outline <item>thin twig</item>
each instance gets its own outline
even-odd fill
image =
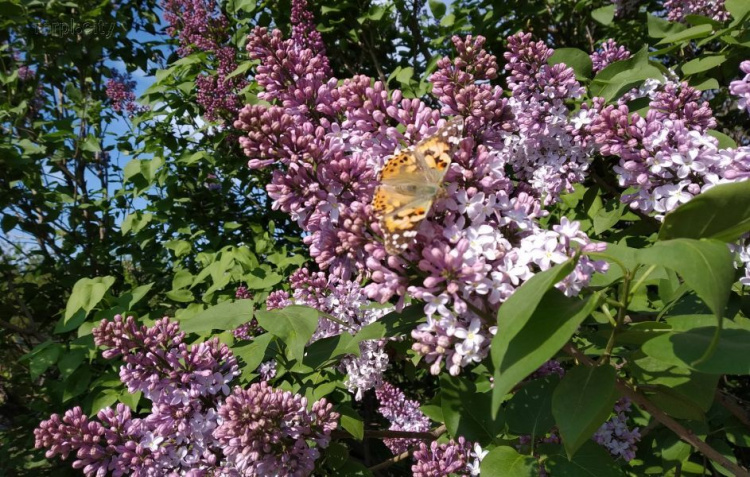
[[[737,464],[732,462],[704,441],[697,437],[694,433],[666,414],[643,395],[634,389],[619,377],[616,382],[616,387],[620,392],[662,424],[674,432],[680,439],[694,447],[705,456],[715,461],[732,472],[735,476],[750,477],[750,472]],[[585,365],[590,366],[596,366],[595,362],[585,355],[569,342],[563,349],[569,355]]]
[[[744,425],[750,429],[750,414],[747,409],[740,405],[737,398],[717,388],[715,395],[718,402],[723,406]]]

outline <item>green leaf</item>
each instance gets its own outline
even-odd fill
[[[401,311],[394,311],[386,315],[380,319],[360,329],[355,336],[355,341],[360,342],[365,340],[378,339],[401,336],[409,332],[425,319],[423,308],[421,304],[408,306]]]
[[[692,60],[684,64],[681,69],[684,76],[688,76],[710,70],[717,67],[726,61],[727,57],[723,54],[718,55],[701,57]]]
[[[98,277],[93,279],[85,278],[79,280],[74,286],[70,297],[67,303],[64,317],[67,321],[77,312],[82,309],[88,314],[102,299],[107,292],[115,282],[115,278],[110,275],[105,277]]]
[[[553,392],[560,380],[556,374],[542,379],[535,380],[524,385],[507,403],[505,407],[506,421],[509,429],[512,433],[520,435],[525,434],[531,435],[531,440],[544,435],[554,426],[555,422],[552,412],[551,403]]]
[[[511,389],[557,353],[561,349],[598,304],[600,294],[596,293],[584,300],[565,297],[563,293],[556,289],[552,289],[544,297],[524,328],[514,336],[510,336],[500,326],[491,346],[492,359],[495,366],[493,394],[493,411],[499,408],[503,398]],[[517,295],[518,290],[511,298]]]
[[[165,295],[170,299],[177,302],[186,303],[193,302],[194,298],[193,294],[189,290],[183,289],[177,290],[171,290],[166,292]]]
[[[719,376],[692,371],[686,368],[665,363],[648,356],[633,360],[628,368],[631,374],[636,377],[639,383],[650,386],[663,386],[694,403],[703,411],[708,411],[713,403]]]
[[[506,446],[503,446],[492,449],[481,462],[480,467],[481,475],[511,477],[536,477],[540,474],[537,460],[531,456],[519,454],[515,449]]]
[[[447,9],[446,5],[442,1],[436,0],[429,0],[429,6],[430,10],[433,16],[436,20],[440,20],[446,13]]]
[[[142,299],[146,296],[153,286],[154,282],[148,284],[140,286],[128,292],[123,294],[118,297],[118,304],[127,310],[132,310],[135,304],[136,304]]]
[[[93,278],[92,279],[86,278],[80,279],[74,286],[70,297],[67,302],[65,314],[58,323],[54,331],[56,333],[62,333],[70,331],[78,327],[86,318],[91,310],[99,304],[107,292],[115,282],[115,278],[111,276]]]
[[[593,10],[591,14],[592,18],[603,25],[607,26],[611,24],[614,19],[616,6],[614,4],[598,8]]]
[[[664,38],[685,30],[686,26],[684,24],[675,22],[670,22],[667,20],[649,13],[647,17],[647,28],[649,37],[654,38]]]
[[[316,341],[309,346],[306,351],[303,363],[313,369],[318,369],[328,364],[335,358],[349,354],[354,354],[358,356],[360,352],[359,345],[359,341],[353,336],[345,332],[338,335],[324,338]]]
[[[750,181],[742,182],[718,185],[692,199],[667,215],[659,233],[659,240],[667,240],[677,238],[708,238],[732,243],[750,230]]]
[[[82,394],[88,389],[91,378],[91,370],[89,367],[85,367],[72,375],[70,378],[65,381],[65,387],[63,393],[63,402],[66,402],[73,398]]]
[[[744,329],[734,328],[722,329],[718,335],[719,339],[712,355],[700,363],[695,362],[701,357],[712,342],[718,331],[717,326],[703,326],[680,332],[674,332],[659,336],[648,341],[643,346],[643,352],[655,359],[673,365],[693,369],[704,373],[717,374],[729,374],[746,375],[750,373],[750,331]]]
[[[676,33],[670,34],[657,43],[657,45],[678,43],[705,37],[711,34],[713,28],[709,23],[692,27]]]
[[[609,102],[634,87],[639,85],[648,78],[663,80],[663,75],[661,69],[649,63],[649,55],[648,48],[644,47],[631,57],[625,60],[614,62],[599,72],[593,79],[589,89],[589,93],[591,97],[599,96],[603,97]]]
[[[516,335],[526,324],[532,316],[542,298],[550,289],[573,271],[575,264],[571,259],[545,271],[538,273],[524,283],[500,307],[498,313],[498,336],[502,335],[509,339]]]
[[[573,457],[570,459],[562,452],[549,453],[548,459],[545,462],[545,466],[548,470],[550,475],[557,477],[620,477],[626,475],[620,466],[603,447],[587,439]],[[539,452],[544,452],[549,446],[540,446]],[[558,445],[556,449],[561,449]]]
[[[617,399],[617,394],[615,390],[616,372],[611,366],[607,365],[593,367],[580,365],[567,372],[555,391],[552,398],[552,411],[568,456],[572,457],[576,452],[608,418]]]
[[[548,60],[548,64],[553,65],[563,63],[574,70],[577,79],[586,79],[592,77],[593,64],[589,54],[577,48],[557,48]]]
[[[724,6],[729,13],[730,13],[736,22],[741,20],[750,13],[750,2],[747,2],[747,0],[725,0]]]
[[[305,346],[312,336],[317,326],[319,312],[312,308],[294,305],[281,309],[256,312],[256,317],[261,327],[281,339],[286,345],[291,357],[301,363],[304,356]]]
[[[342,428],[351,434],[356,440],[361,441],[364,439],[364,421],[360,415],[351,407],[347,405],[341,405],[336,408],[336,411],[341,415],[340,420]]]
[[[190,333],[200,332],[214,330],[232,330],[245,323],[251,321],[253,314],[253,300],[246,300],[228,301],[220,303],[188,318],[180,321],[180,330]]]
[[[71,349],[60,358],[57,363],[61,378],[64,380],[71,376],[81,364],[85,358],[87,353],[82,349]]]
[[[269,272],[261,268],[257,268],[251,272],[249,277],[246,280],[246,285],[248,289],[257,290],[269,289],[270,288],[282,281],[283,277],[277,273]]]
[[[494,418],[491,415],[491,404],[492,398],[491,393],[478,393],[476,386],[472,381],[451,376],[447,374],[442,374],[440,379],[441,389],[441,404],[446,427],[452,436],[464,436],[467,440],[476,441],[483,445],[492,442],[504,427],[504,419],[500,414]]]
[[[40,345],[40,349],[35,349],[30,356],[29,367],[31,379],[34,381],[50,367],[56,363],[62,350],[62,346],[58,343],[52,343],[45,346]]]
[[[718,145],[720,149],[733,149],[737,148],[737,143],[730,137],[718,131],[709,129],[705,132],[709,135],[717,139],[719,143]],[[718,81],[717,86],[713,89],[718,89]]]
[[[715,240],[699,240],[680,238],[659,242],[649,248],[640,250],[638,254],[639,261],[646,265],[659,265],[672,269],[682,277],[687,285],[691,287],[720,320],[723,315],[734,280],[734,270],[732,257],[726,244]]]
[[[238,346],[233,346],[232,351],[234,355],[242,359],[245,364],[242,367],[244,377],[251,373],[254,372],[263,361],[267,348],[273,337],[273,335],[269,333],[264,333],[253,338],[253,339],[249,344]]]

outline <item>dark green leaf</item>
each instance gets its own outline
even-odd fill
[[[243,376],[246,376],[250,373],[254,372],[264,359],[267,348],[273,336],[271,333],[265,333],[258,336],[254,337],[252,341],[248,344],[232,347],[232,352],[244,362],[244,366],[242,366]]]
[[[733,242],[750,230],[750,181],[719,185],[695,197],[666,216],[659,234],[660,241],[676,238],[711,238],[727,242]]]
[[[593,66],[592,61],[588,53],[576,48],[558,48],[548,60],[548,64],[553,65],[562,63],[574,70],[577,79],[584,79],[592,77]]]
[[[674,332],[653,338],[643,345],[643,351],[649,356],[666,363],[710,374],[738,374],[745,375],[750,374],[750,331],[743,329],[731,328],[721,330],[717,346],[713,354],[703,362],[695,363],[705,352],[717,331],[716,326],[706,327],[695,328],[681,332]]]
[[[621,468],[604,448],[592,441],[585,441],[570,461],[563,451],[550,454],[548,458],[545,462],[545,467],[549,470],[549,474],[558,477],[620,477],[625,475]],[[540,448],[541,453],[547,446]]]
[[[598,304],[599,298],[598,293],[584,300],[565,297],[563,293],[556,289],[552,289],[544,297],[525,327],[516,335],[510,338],[500,326],[491,347],[492,358],[495,369],[493,393],[493,411],[499,408],[503,398],[511,389],[557,353],[568,341],[584,320]]]
[[[475,384],[467,379],[453,377],[447,374],[443,374],[440,379],[441,385],[441,404],[446,426],[451,436],[463,436],[468,440],[475,441],[485,445],[493,441],[504,428],[504,420],[501,414],[492,419],[491,412],[491,403],[492,397],[490,393],[478,393]]]
[[[555,422],[552,412],[551,403],[553,392],[560,380],[556,374],[542,379],[538,379],[525,384],[507,403],[505,407],[506,420],[509,431],[515,434],[531,435],[532,442],[538,437],[543,436],[554,426]]]
[[[357,441],[362,441],[364,437],[364,422],[361,416],[354,409],[347,405],[341,405],[336,408],[336,410],[341,416],[340,420],[342,428],[351,434]]]
[[[616,372],[611,366],[607,365],[593,367],[580,365],[567,372],[555,391],[552,398],[552,411],[568,456],[573,456],[576,452],[608,418],[617,399],[617,394],[615,390]]]
[[[680,238],[659,242],[649,248],[640,250],[638,256],[640,262],[647,265],[660,265],[671,269],[678,273],[684,280],[710,308],[719,319],[723,316],[734,279],[734,270],[732,257],[726,244],[715,240],[699,240]]]

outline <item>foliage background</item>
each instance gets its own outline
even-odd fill
[[[183,321],[232,298],[240,285],[253,291],[253,307],[260,308],[269,291],[287,286],[284,277],[308,260],[299,229],[286,215],[273,210],[264,190],[269,173],[249,170],[236,138],[233,111],[220,111],[212,122],[205,119],[195,80],[220,68],[215,53],[197,50],[185,55],[177,52],[178,41],[167,33],[163,4],[149,1],[1,1],[0,80],[4,86],[0,109],[0,195],[3,250],[0,260],[0,458],[4,475],[70,473],[66,464],[45,460],[33,447],[32,429],[48,415],[80,404],[89,412],[120,401],[135,407],[139,401],[119,384],[115,366],[101,358],[89,333],[94,324],[119,312],[134,311],[147,323],[167,314]],[[605,1],[458,1],[453,2],[329,0],[310,3],[337,78],[366,73],[413,97],[425,97],[438,58],[451,53],[449,38],[455,34],[485,35],[487,49],[500,57],[507,36],[524,29],[554,48],[577,48],[590,53],[607,37],[636,50],[647,44],[660,64],[677,70],[692,84],[711,91],[710,103],[720,124],[716,129],[738,144],[747,146],[749,118],[736,109],[726,90],[750,46],[746,24],[732,37],[674,38],[687,27],[665,21],[661,1],[636,2],[639,7],[615,18],[615,5]],[[230,21],[220,40],[237,51],[237,76],[247,77],[251,65],[243,48],[250,29],[259,24],[290,32],[290,2],[231,0],[216,6]],[[130,72],[155,77],[136,109],[116,111],[107,82]],[[401,384],[413,398],[430,397],[438,384],[414,379],[422,372],[407,362]],[[721,448],[747,466],[747,429]],[[566,212],[596,223],[598,208],[585,198]],[[742,400],[750,399],[747,379],[732,377],[723,386]],[[241,104],[258,103],[257,86],[249,76],[247,86],[237,93]],[[627,225],[616,221],[601,237],[612,239],[626,235]],[[720,56],[721,63],[687,70],[684,65]],[[68,300],[75,285],[87,291],[72,305]],[[642,236],[647,238],[656,227],[644,220]],[[388,457],[386,451],[372,443],[374,456]],[[746,298],[738,296],[738,307],[745,311]]]

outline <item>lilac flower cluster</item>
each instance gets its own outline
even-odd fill
[[[106,89],[105,93],[111,102],[113,110],[118,113],[125,112],[129,115],[144,111],[146,107],[140,106],[135,102],[136,98],[134,91],[136,83],[127,75],[122,74],[116,71],[112,71],[112,77],[106,82]]]
[[[631,429],[627,425],[631,404],[628,398],[621,398],[615,405],[614,411],[615,415],[602,425],[593,436],[593,440],[604,447],[615,457],[622,457],[627,463],[634,458],[637,448],[637,444],[640,440],[641,436],[638,427]]]
[[[123,475],[269,475],[246,470],[244,458],[250,452],[266,471],[294,475],[308,475],[319,452],[307,444],[305,438],[315,439],[318,447],[325,447],[338,416],[324,400],[314,403],[310,412],[306,408],[307,401],[300,396],[272,389],[264,383],[252,385],[246,392],[237,387],[230,396],[229,383],[239,372],[236,359],[228,348],[214,339],[188,347],[177,323],[164,318],[149,328],[137,325],[132,317],[125,319],[118,315],[112,322],[103,321],[93,332],[96,344],[109,347],[104,353],[105,358],[120,357],[125,363],[120,370],[120,377],[131,393],[141,391],[151,402],[151,412],[143,418],[133,417],[130,409],[122,404],[99,411],[96,420],[88,418],[79,407],[69,410],[61,417],[55,413],[35,430],[36,448],[47,448],[46,457],[77,455],[72,465],[88,476]],[[256,446],[255,441],[248,444],[244,441],[251,431],[257,432],[258,421],[262,430],[255,439],[283,437],[283,445]],[[251,413],[255,421],[250,424],[241,417]],[[243,413],[238,418],[235,412],[239,407]]]
[[[748,61],[743,61],[740,65],[741,71],[746,74],[742,79],[733,81],[730,83],[729,90],[732,94],[738,97],[738,105],[740,109],[744,109],[750,114],[750,60]]]
[[[257,476],[280,475],[299,477],[310,475],[314,469],[314,464],[320,455],[319,449],[329,445],[331,431],[336,429],[339,415],[332,411],[332,406],[323,399],[314,403],[308,412],[306,398],[288,391],[275,390],[263,382],[251,385],[246,391],[236,387],[219,411],[221,423],[214,432],[227,459],[227,463],[241,475]],[[310,441],[315,442],[315,447],[310,446]]]
[[[391,423],[389,430],[419,432],[428,432],[430,428],[430,421],[419,408],[419,402],[408,399],[400,389],[385,381],[375,392],[380,405],[377,411]],[[421,441],[417,439],[395,438],[388,438],[383,440],[384,444],[389,448],[394,455],[398,455],[419,444]]]
[[[609,39],[602,43],[600,49],[590,55],[593,65],[594,72],[598,72],[615,62],[625,60],[631,57],[631,52],[623,46],[619,45],[612,39]]]
[[[317,328],[312,337],[311,342],[324,338],[341,334],[342,332],[355,333],[364,326],[377,320],[392,309],[390,307],[378,308],[367,307],[369,302],[363,289],[358,283],[327,275],[323,272],[311,272],[306,268],[300,268],[290,276],[290,286],[294,294],[290,297],[284,292],[273,292],[266,303],[268,308],[282,308],[291,304],[309,306],[322,312]],[[340,370],[346,374],[345,384],[350,391],[354,392],[357,400],[362,399],[364,391],[381,386],[383,375],[389,364],[388,356],[385,349],[386,340],[365,340],[360,343],[360,356],[348,355],[340,361]]]
[[[708,17],[720,22],[727,21],[730,17],[729,12],[725,9],[724,0],[666,0],[663,5],[667,12],[667,18],[671,21],[684,22],[687,15],[699,15]]]
[[[618,106],[605,106],[591,124],[590,129],[603,156],[620,156],[619,164],[614,167],[621,187],[633,187],[634,192],[622,195],[622,200],[633,208],[646,212],[656,211],[660,217],[700,193],[717,184],[745,178],[750,168],[747,151],[742,148],[727,150],[719,150],[718,141],[706,132],[717,124],[710,108],[701,98],[700,92],[683,83],[668,82],[649,91],[650,108],[645,117],[629,111],[623,100]]]
[[[398,90],[388,94],[384,85],[361,75],[341,82],[332,77],[321,47],[307,48],[296,40],[283,40],[281,32],[256,28],[247,43],[250,56],[259,62],[255,78],[264,91],[258,95],[272,106],[254,105],[244,107],[235,126],[247,134],[239,139],[252,168],[274,167],[267,190],[275,208],[288,213],[306,232],[304,240],[318,266],[341,283],[368,277],[372,280],[363,290],[370,299],[384,303],[397,295],[400,307],[407,294],[424,302],[428,321],[413,333],[415,351],[425,356],[434,374],[445,364],[453,374],[485,357],[494,328],[485,316],[495,316],[498,306],[526,279],[592,246],[576,224],[564,220],[552,230],[543,230],[538,221],[548,213],[543,208],[584,178],[594,144],[585,128],[589,112],[571,114],[565,103],[583,92],[569,67],[545,64],[552,51],[522,34],[511,38],[510,60],[512,99],[504,99],[500,88],[489,84],[499,70],[496,59],[483,49],[483,37],[452,38],[458,54],[454,60],[443,59],[431,79],[442,108],[435,111],[418,99],[405,99]],[[432,220],[423,221],[414,245],[400,257],[386,255],[378,223],[370,205],[377,180],[375,173],[398,147],[414,143],[436,131],[441,124],[440,113],[463,115],[466,131],[444,182],[447,194],[435,201]],[[560,285],[568,294],[576,294],[592,275],[606,265],[583,258],[574,273]],[[412,283],[410,262],[416,266],[420,279]],[[518,184],[505,172],[514,167]],[[331,332],[342,331],[334,323]]]
[[[464,476],[479,476],[481,460],[489,453],[483,450],[478,444],[470,445],[463,437],[459,437],[457,441],[451,440],[447,443],[440,444],[434,440],[429,446],[421,442],[419,449],[414,452],[413,456],[416,462],[412,467],[413,477],[446,477],[450,475]]]
[[[164,17],[169,25],[167,29],[168,34],[178,37],[180,45],[177,51],[180,56],[186,56],[196,51],[205,52],[212,55],[216,63],[216,74],[202,74],[196,79],[197,93],[197,101],[204,109],[205,117],[209,120],[219,120],[226,111],[234,116],[240,108],[238,92],[249,84],[241,75],[229,76],[237,67],[237,49],[232,45],[228,19],[219,8],[215,0],[164,0],[162,4],[164,11]]]

